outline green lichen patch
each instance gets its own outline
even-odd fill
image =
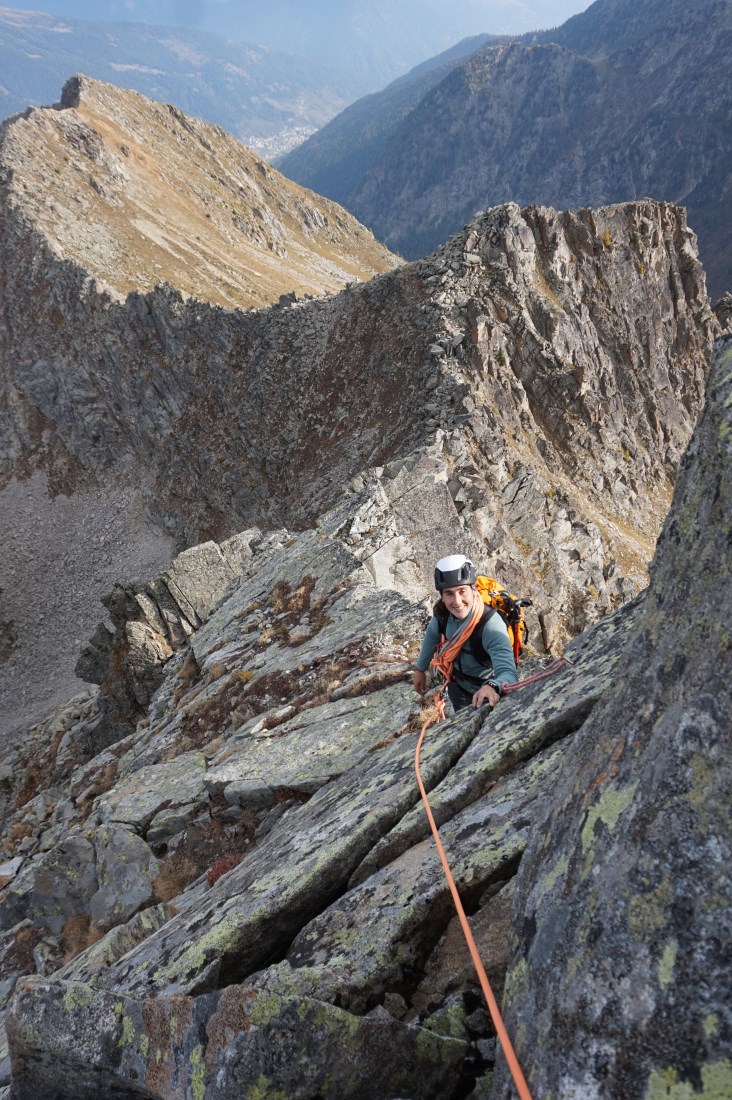
[[[699,1069],[702,1084],[701,1091],[697,1090],[691,1082],[680,1080],[677,1070],[673,1068],[654,1070],[649,1079],[645,1100],[732,1100],[732,1065],[728,1059],[701,1065]]]
[[[672,982],[674,973],[674,969],[679,948],[679,943],[675,939],[668,942],[664,947],[659,964],[659,980],[663,989],[667,988]]]
[[[586,858],[583,870],[583,877],[587,874],[592,862],[592,851],[598,823],[602,824],[612,833],[622,815],[632,803],[638,783],[632,783],[627,787],[620,789],[613,785],[605,786],[596,802],[588,811],[585,823],[581,832],[581,845]]]

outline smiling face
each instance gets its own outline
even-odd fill
[[[469,585],[458,586],[446,588],[441,591],[441,597],[448,610],[456,619],[461,620],[465,618],[472,610],[474,598],[474,589]]]

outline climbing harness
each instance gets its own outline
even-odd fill
[[[520,1100],[533,1100],[507,1031],[472,934],[439,834],[420,772],[420,755],[426,732],[430,725],[443,719],[445,715],[445,692],[452,675],[452,664],[463,643],[482,615],[482,600],[478,599],[464,628],[447,643],[432,663],[442,675],[444,681],[437,693],[434,710],[422,726],[415,753],[415,772],[421,796],[443,869],[457,914],[492,1021],[519,1096]],[[537,673],[514,684],[504,684],[502,691],[506,694],[553,675],[571,663],[563,657],[555,660]]]

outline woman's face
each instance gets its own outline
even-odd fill
[[[456,618],[460,620],[464,619],[470,612],[473,606],[474,594],[473,588],[469,585],[462,585],[443,589],[441,593],[442,599],[450,613]]]

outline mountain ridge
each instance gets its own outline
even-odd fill
[[[0,688],[7,703],[0,773],[0,1100],[98,1100],[100,1095],[137,1100],[309,1100],[330,1095],[360,1100],[506,1100],[513,1093],[461,934],[415,779],[416,756],[459,892],[517,1054],[533,1093],[627,1100],[728,1093],[730,1054],[728,933],[732,932],[732,771],[729,752],[732,505],[732,336],[712,343],[730,321],[731,295],[715,318],[684,209],[651,199],[575,211],[506,203],[478,213],[432,255],[314,297],[288,292],[258,308],[225,307],[206,263],[181,268],[194,292],[146,279],[147,241],[172,241],[165,203],[139,214],[140,180],[125,163],[150,170],[156,142],[205,153],[195,171],[173,156],[169,194],[194,193],[221,265],[252,239],[287,279],[289,240],[276,237],[290,199],[317,268],[335,221],[344,250],[370,239],[342,213],[284,182],[217,130],[170,108],[80,78],[57,111],[31,111],[3,127],[0,140],[0,560],[11,563],[0,607]],[[410,677],[431,610],[434,560],[460,550],[533,604],[521,685],[492,708],[468,708],[423,732],[435,701],[415,694]],[[101,270],[105,242],[131,206],[138,261],[116,281]],[[91,688],[63,692],[69,663]],[[96,211],[89,239],[72,230]],[[144,577],[126,572],[146,552]]]
[[[202,264],[186,273],[200,280],[197,298],[168,283],[145,291],[111,291],[78,257],[79,240],[48,214],[55,171],[36,140],[14,161],[6,129],[2,219],[3,395],[2,504],[11,514],[5,537],[29,546],[35,536],[55,546],[54,499],[78,501],[80,538],[65,544],[64,556],[85,561],[94,585],[74,585],[72,620],[91,626],[94,602],[114,579],[114,557],[105,539],[84,542],[83,508],[130,517],[130,533],[146,562],[207,538],[222,539],[249,525],[300,527],[331,505],[340,489],[363,472],[424,454],[447,486],[433,498],[441,523],[425,517],[415,532],[399,532],[379,568],[394,578],[429,572],[430,529],[469,548],[510,585],[532,592],[543,620],[541,643],[550,646],[638,590],[669,498],[673,475],[701,397],[710,340],[716,329],[692,235],[680,210],[650,202],[576,213],[507,205],[485,213],[432,257],[316,300],[286,295],[272,307],[254,310],[223,309]],[[15,641],[0,669],[8,688],[14,676],[53,687],[48,661],[68,679],[88,628],[74,631],[76,645],[62,651],[55,639],[63,619],[58,613],[64,566],[30,602],[25,594],[34,577],[30,560],[21,561],[4,598]],[[85,198],[114,219],[120,210],[89,183],[85,140],[98,149],[96,137],[73,122],[66,172],[81,168]],[[216,134],[153,104],[145,109],[177,133],[218,141]],[[98,95],[112,98],[118,118],[142,100],[100,86]],[[231,228],[231,199],[220,207],[215,182],[208,209]],[[7,695],[8,725],[16,728],[18,692]],[[111,176],[110,195],[127,202],[126,186]],[[101,191],[108,187],[97,160],[91,161]],[[71,108],[40,120],[75,119]],[[33,663],[25,655],[33,638],[39,642]],[[288,261],[267,249],[281,268]],[[25,135],[29,120],[13,123]]]
[[[459,39],[493,30],[503,34],[547,25],[543,17],[543,0],[529,0],[516,19],[510,10],[502,12],[502,25],[495,27],[496,11],[484,0],[455,0],[448,11],[440,0],[349,0],[345,3],[323,0],[305,5],[286,0],[275,0],[266,7],[249,0],[224,8],[213,5],[187,5],[133,0],[117,3],[106,1],[94,9],[110,18],[128,20],[138,14],[139,19],[162,24],[185,21],[188,32],[213,32],[230,38],[256,42],[272,50],[282,50],[308,58],[311,64],[339,68],[342,78],[356,85],[354,96],[375,91],[432,55],[450,47]],[[40,7],[62,8],[72,15],[88,11],[88,3],[77,4],[72,0],[56,0],[56,4],[37,0]],[[564,9],[577,9],[577,0],[558,0]],[[536,12],[534,22],[529,22],[528,9]]]
[[[640,10],[622,0],[597,0],[593,6],[554,31],[520,37],[507,46],[483,47],[435,87],[394,127],[378,158],[362,173],[361,182],[347,191],[317,168],[320,189],[335,196],[394,249],[411,259],[432,249],[440,239],[469,220],[475,210],[499,201],[546,202],[558,207],[594,206],[648,195],[687,205],[715,298],[732,283],[724,225],[720,213],[727,200],[727,151],[719,136],[728,131],[732,107],[725,78],[732,39],[732,14],[727,0],[700,0],[689,8],[678,4],[644,4]],[[306,181],[314,167],[307,164],[308,148],[316,152],[342,123],[336,119],[292,154],[296,178]],[[341,137],[341,157],[346,161],[350,147]],[[621,41],[616,49],[611,38],[619,27]],[[280,165],[288,173],[288,157]]]

